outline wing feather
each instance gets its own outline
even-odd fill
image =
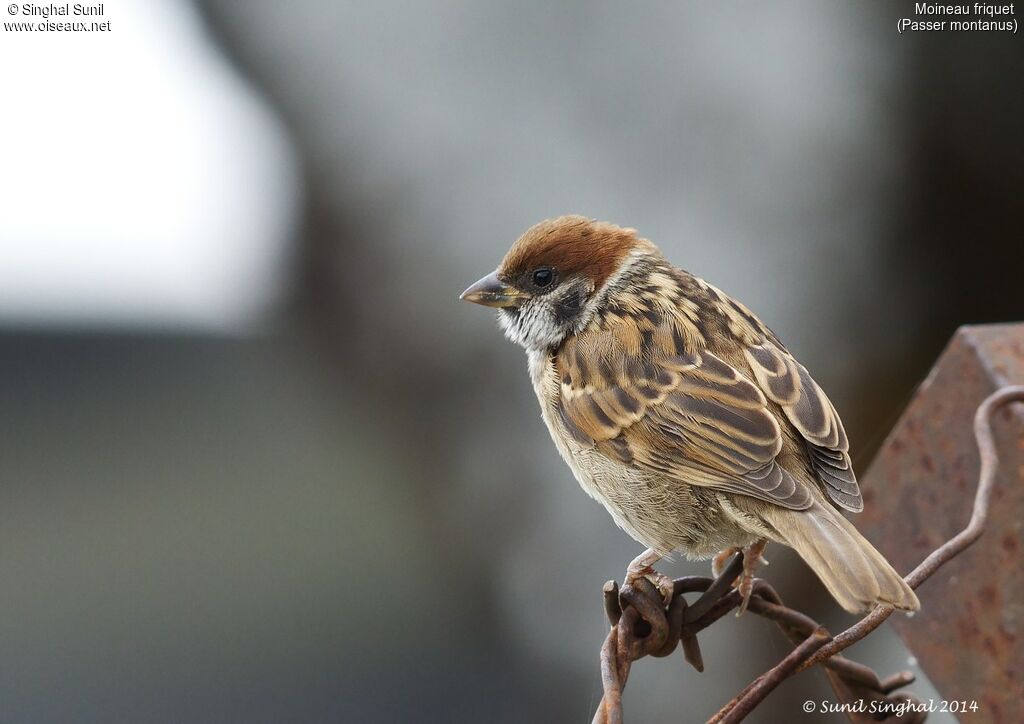
[[[745,355],[758,384],[768,397],[782,408],[788,420],[807,442],[812,465],[831,500],[845,509],[857,512],[863,509],[863,502],[848,452],[850,446],[841,421],[832,404],[804,367],[789,354],[771,341],[767,340],[760,344],[747,346]]]
[[[805,509],[813,503],[810,491],[775,461],[782,447],[781,429],[761,388],[734,367],[706,349],[698,354],[653,355],[641,361],[627,361],[624,354],[616,354],[613,334],[599,340],[578,338],[555,359],[563,381],[558,412],[569,433],[582,444],[595,446],[604,453],[627,464],[657,470],[687,483],[750,496],[792,509]],[[601,357],[599,364],[583,366],[579,344]],[[666,338],[679,339],[674,333]]]

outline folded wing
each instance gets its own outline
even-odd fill
[[[794,510],[807,509],[813,502],[809,489],[778,464],[776,458],[782,446],[782,433],[763,393],[756,384],[711,352],[631,355],[627,349],[616,349],[615,336],[609,332],[597,339],[580,336],[560,352],[556,361],[562,378],[559,413],[568,431],[582,444],[591,445],[626,464],[653,469],[692,485],[706,486],[767,501]],[[588,354],[580,354],[580,344],[588,348]]]

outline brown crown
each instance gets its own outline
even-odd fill
[[[638,242],[637,231],[577,215],[569,215],[542,221],[529,229],[517,240],[505,257],[498,269],[499,276],[511,281],[525,273],[542,266],[554,267],[563,277],[581,274],[593,279],[595,288],[599,288],[618,268],[622,260]]]

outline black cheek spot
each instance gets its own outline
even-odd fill
[[[582,289],[573,289],[557,302],[554,307],[555,321],[560,325],[565,325],[575,320],[580,314],[586,299],[586,297]]]

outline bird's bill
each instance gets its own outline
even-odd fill
[[[496,271],[484,277],[472,285],[460,295],[460,299],[485,306],[497,308],[511,308],[521,306],[529,295],[516,288],[503,283],[498,279]]]

